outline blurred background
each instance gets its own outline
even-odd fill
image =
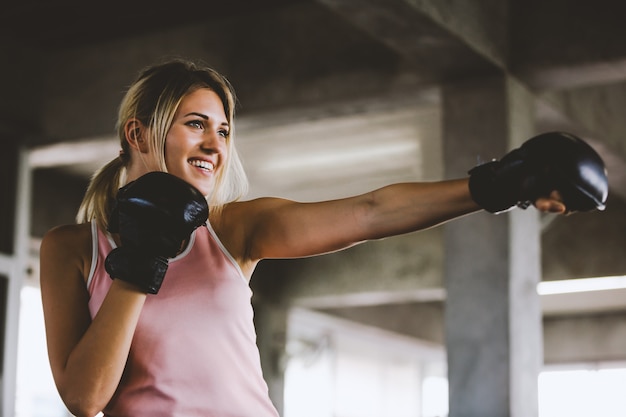
[[[565,0],[266,0],[243,0],[195,2],[26,0],[4,3],[0,15],[0,215],[0,292],[2,416],[67,416],[49,376],[38,286],[38,247],[44,232],[55,225],[72,222],[92,172],[119,154],[114,127],[118,102],[140,69],[166,58],[183,57],[205,62],[229,78],[238,95],[236,142],[252,184],[249,198],[272,195],[306,201],[343,197],[401,181],[430,181],[460,177],[479,162],[497,158],[539,132],[567,130],[585,139],[606,161],[610,186],[607,210],[561,217],[541,216],[532,208],[496,216],[480,213],[426,231],[363,244],[342,252],[303,260],[262,261],[252,281],[259,347],[272,398],[283,417],[588,416],[624,416],[626,407],[622,389],[626,384],[626,120],[626,31],[623,21],[626,4],[616,0],[573,2]]]

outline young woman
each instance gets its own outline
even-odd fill
[[[248,282],[258,262],[265,258],[303,257],[340,250],[364,241],[420,230],[485,208],[493,212],[505,210],[525,200],[518,194],[503,203],[492,183],[500,171],[491,168],[488,181],[478,174],[470,192],[469,179],[391,185],[366,194],[332,201],[301,203],[272,197],[239,202],[248,185],[234,145],[234,96],[230,84],[217,72],[178,59],[146,69],[129,89],[119,108],[118,130],[121,147],[120,155],[96,173],[86,194],[75,225],[60,226],[46,233],[41,248],[41,285],[50,363],[58,390],[69,411],[78,416],[93,416],[102,411],[107,416],[202,416],[277,417],[263,381],[253,325]],[[126,184],[140,184],[142,196],[158,207],[158,199],[170,193],[156,185],[142,183],[145,174],[161,170],[185,182],[207,199],[210,218],[182,238],[179,252],[158,258],[168,258],[155,291],[149,291],[130,275],[120,279],[110,266],[112,249],[136,243],[127,223],[140,222],[145,229],[159,235],[160,222],[150,223],[143,214],[125,222],[118,219],[124,207],[117,197],[118,189]],[[571,209],[563,203],[556,188],[538,195],[528,194],[537,210],[562,214]],[[522,187],[508,179],[501,184],[522,194]],[[135,189],[126,192],[124,204],[133,204]],[[133,255],[122,261],[132,265]],[[154,210],[141,205],[138,210]]]

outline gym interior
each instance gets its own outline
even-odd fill
[[[138,70],[167,56],[199,59],[226,75],[237,91],[237,144],[252,186],[248,198],[273,195],[307,202],[352,195],[399,181],[430,181],[463,176],[477,163],[495,158],[541,131],[568,131],[585,139],[604,158],[610,183],[606,210],[557,217],[519,209],[496,216],[482,212],[425,231],[366,243],[341,252],[308,259],[262,261],[251,281],[261,361],[273,401],[283,417],[492,417],[626,416],[626,186],[626,51],[625,2],[614,0],[575,2],[564,0],[471,0],[463,2],[428,0],[240,0],[174,4],[141,0],[82,2],[74,0],[20,1],[5,3],[0,14],[0,138],[2,142],[0,196],[1,416],[38,417],[68,416],[55,391],[47,361],[38,282],[38,249],[43,234],[54,225],[72,223],[91,174],[119,153],[114,126],[118,101]]]

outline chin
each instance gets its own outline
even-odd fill
[[[213,189],[213,185],[212,183],[209,187],[205,184],[192,184],[194,183],[191,184],[199,190],[205,198],[209,196],[212,193]]]

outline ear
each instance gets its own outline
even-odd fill
[[[146,129],[143,123],[137,119],[132,118],[125,123],[124,128],[125,140],[129,143],[130,147],[135,149],[142,153],[148,153],[148,145],[145,139]]]

